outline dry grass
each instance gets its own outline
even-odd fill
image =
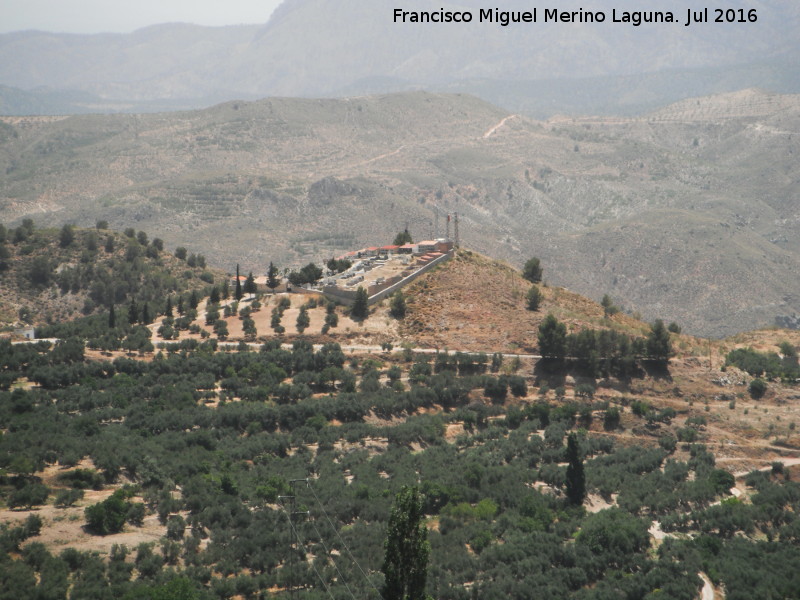
[[[103,501],[113,494],[123,484],[119,483],[100,490],[84,490],[84,498],[71,507],[59,508],[49,504],[30,510],[18,510],[4,509],[0,510],[0,523],[13,526],[22,522],[31,514],[39,515],[43,522],[41,533],[29,541],[45,544],[51,553],[57,554],[67,547],[71,547],[83,552],[98,552],[103,555],[107,555],[114,544],[125,545],[132,549],[144,542],[156,542],[166,534],[166,527],[159,523],[157,515],[147,515],[142,526],[137,528],[127,523],[122,532],[104,536],[99,536],[88,533],[85,529],[84,511],[86,507]],[[58,479],[59,475],[72,470],[57,465],[51,465],[35,475],[41,478],[44,484],[56,491],[66,488]],[[76,468],[92,469],[94,466],[90,459],[84,459]],[[143,498],[133,497],[133,502],[141,502]]]

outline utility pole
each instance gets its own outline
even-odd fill
[[[297,588],[295,577],[296,573],[295,567],[299,553],[300,540],[296,528],[294,518],[297,515],[308,515],[308,511],[297,511],[296,506],[297,498],[295,490],[295,485],[302,482],[308,485],[308,478],[291,480],[288,482],[292,489],[292,495],[288,496],[278,496],[279,501],[289,500],[289,508],[288,515],[290,527],[290,533],[292,541],[291,545],[290,560],[288,565],[289,571],[288,584],[291,598],[296,598]]]

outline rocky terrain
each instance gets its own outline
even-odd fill
[[[540,256],[546,266],[545,279],[597,299],[607,292],[629,312],[679,322],[694,333],[721,336],[765,325],[800,312],[798,217],[796,160],[800,109],[799,98],[750,91],[680,102],[640,118],[558,118],[538,122],[502,110],[470,96],[417,93],[334,100],[269,99],[256,102],[232,102],[201,111],[144,115],[4,118],[0,132],[0,220],[12,224],[27,216],[49,226],[68,222],[91,226],[101,218],[119,230],[131,225],[206,254],[210,262],[229,271],[235,263],[260,274],[270,261],[294,266],[374,243],[386,243],[407,226],[417,240],[437,235],[445,234],[445,214],[459,212],[461,241],[469,247],[518,265],[531,256]]]

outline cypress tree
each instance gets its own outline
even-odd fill
[[[239,264],[237,264],[236,271],[235,295],[235,298],[238,302],[243,296],[243,292],[240,280]]]
[[[385,547],[385,557],[382,568],[385,578],[382,594],[383,600],[423,600],[425,596],[425,589],[427,574],[427,565],[430,552],[430,546],[427,540],[427,530],[423,521],[422,502],[417,488],[404,486],[396,496],[389,519]]]
[[[576,434],[572,433],[568,435],[567,452],[567,460],[568,464],[566,472],[566,493],[569,503],[576,506],[582,505],[586,495],[585,475],[583,461],[580,455]]]
[[[138,308],[134,299],[131,300],[128,310],[128,321],[131,326],[135,325],[138,321]]]
[[[109,313],[108,324],[109,329],[114,329],[116,326],[116,322],[115,307],[113,303],[112,303],[110,307]]]

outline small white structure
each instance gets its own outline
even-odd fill
[[[32,326],[27,328],[21,328],[14,331],[15,334],[23,337],[28,340],[35,340],[36,338],[35,334],[35,330]]]

